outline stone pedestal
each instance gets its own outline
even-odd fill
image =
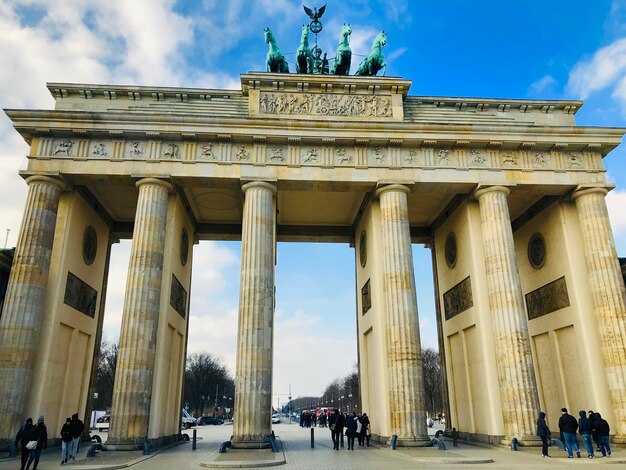
[[[612,432],[617,432],[613,441],[626,444],[626,294],[609,220],[605,199],[607,192],[605,188],[585,188],[575,191],[573,195],[578,212],[584,249],[584,256],[593,305],[593,312],[596,318],[600,334],[601,355],[606,373],[609,390],[612,401],[611,408],[616,422],[610,423]]]
[[[272,354],[273,344],[274,283],[276,228],[275,186],[264,182],[251,182],[242,186],[245,196],[242,235],[241,275],[236,374],[234,428],[231,441],[234,448],[270,448],[268,436],[271,432]]]
[[[429,446],[433,444],[428,436],[424,406],[422,363],[416,294],[407,205],[407,195],[410,189],[405,186],[393,184],[378,189],[376,193],[380,200],[383,267],[383,286],[386,314],[385,337],[387,352],[386,362],[389,372],[389,394],[391,433],[398,436],[397,446]]]
[[[140,448],[147,439],[154,370],[157,332],[161,294],[163,259],[165,240],[168,199],[172,186],[163,180],[145,177],[136,183],[139,193],[130,259],[117,366],[114,388],[110,429],[106,447],[115,450],[128,450]]]
[[[514,242],[507,201],[509,189],[500,185],[478,189],[475,194],[479,202],[485,262],[485,266],[490,312],[492,320],[498,377],[505,433],[504,444],[509,444],[512,438],[517,438],[522,445],[540,445],[539,438],[535,435],[539,404],[537,385],[535,377],[522,289],[516,262]]]
[[[29,187],[25,210],[7,289],[2,317],[0,321],[0,441],[5,443],[14,440],[17,430],[24,424],[27,411],[25,407],[30,393],[34,363],[39,343],[39,335],[43,317],[48,277],[60,196],[65,184],[59,179],[43,176],[31,176],[26,181]]]

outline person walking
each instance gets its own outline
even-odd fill
[[[600,443],[600,450],[604,458],[611,455],[611,451],[609,439],[610,427],[607,421],[602,418],[601,414],[598,412],[595,413],[596,421],[596,430],[598,434],[598,438]]]
[[[62,441],[62,458],[61,465],[67,463],[69,455],[70,455],[73,438],[73,435],[71,422],[71,418],[68,417],[60,432]]]
[[[337,429],[337,423],[339,415],[338,410],[334,409],[329,412],[328,420],[329,428],[331,432],[331,438],[333,442],[333,450],[338,450],[339,446],[339,441],[336,429]]]
[[[366,445],[368,448],[370,445],[370,439],[371,433],[370,426],[370,422],[369,418],[366,413],[363,413],[362,417],[361,418],[362,425],[361,432],[362,439],[365,439]]]
[[[27,446],[28,442],[35,440],[34,432],[35,428],[33,425],[33,420],[29,417],[26,421],[24,425],[18,432],[15,439],[15,447],[17,448],[19,443],[21,451],[21,463],[20,470],[25,470],[30,451]]]
[[[545,419],[546,415],[544,412],[540,412],[537,422],[537,429],[536,434],[541,438],[542,444],[542,457],[546,458],[550,457],[548,454],[548,441],[551,436],[551,432],[547,424]]]
[[[568,413],[567,408],[561,408],[562,415],[559,419],[558,425],[560,430],[563,435],[568,454],[568,458],[573,458],[573,450],[575,450],[577,457],[580,458],[581,456],[576,434],[578,427],[578,423],[574,417]]]
[[[354,450],[354,442],[357,435],[357,421],[355,416],[353,412],[352,412],[347,415],[346,422],[346,434],[345,432],[347,438],[348,444],[347,450]]]
[[[595,414],[593,410],[589,410],[588,415],[589,420],[591,421],[592,427],[592,438],[595,445],[597,451],[599,452],[600,450],[600,446],[598,437],[596,429],[596,418]]]
[[[592,421],[586,416],[586,412],[582,409],[579,413],[580,418],[578,422],[579,428],[579,432],[588,455],[588,458],[593,459],[594,457],[593,443],[592,432]]]
[[[76,454],[78,453],[80,440],[82,436],[84,429],[84,423],[79,419],[78,412],[72,415],[71,423],[72,433],[72,443],[71,447],[70,458],[75,461]]]
[[[33,470],[37,470],[37,468],[42,450],[47,448],[47,428],[44,422],[44,416],[40,416],[38,419],[37,425],[35,425],[35,430],[34,434],[36,437],[32,440],[37,440],[37,445],[35,449],[31,450],[27,464],[24,470],[29,470],[31,463],[33,463]]]

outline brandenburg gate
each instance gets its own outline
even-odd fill
[[[176,438],[179,432],[194,243],[200,240],[242,240],[233,448],[269,447],[274,321],[274,276],[277,241],[350,243],[355,249],[358,350],[362,408],[371,416],[374,439],[386,443],[394,434],[402,446],[430,446],[426,428],[416,287],[411,245],[418,242],[432,248],[440,350],[444,359],[451,424],[467,439],[495,443],[518,441],[533,446],[538,410],[546,411],[554,429],[560,408],[600,410],[622,443],[626,437],[626,299],[605,201],[609,185],[602,159],[620,143],[624,129],[577,127],[574,116],[583,102],[410,96],[411,81],[399,78],[268,73],[242,74],[240,90],[172,88],[51,83],[47,87],[56,100],[55,110],[6,110],[14,126],[30,146],[27,168],[20,173],[29,189],[0,327],[0,440],[11,441],[26,417],[45,413],[49,429],[57,430],[72,411],[87,414],[96,353],[101,335],[111,244],[124,237],[132,239],[108,448],[133,450],[148,440],[156,445]]]

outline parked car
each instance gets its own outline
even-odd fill
[[[185,429],[189,429],[194,426],[196,426],[197,422],[196,418],[191,415],[184,409],[182,409],[181,422],[181,427]]]
[[[198,421],[198,425],[221,425],[225,422],[221,419],[209,416],[202,416]]]
[[[103,415],[96,420],[96,424],[95,425],[96,429],[100,432],[106,430],[108,431],[110,423],[110,415]]]
[[[277,413],[272,415],[271,422],[274,424],[279,423],[281,422],[281,418],[279,414]]]

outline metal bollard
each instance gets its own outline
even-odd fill
[[[457,447],[458,445],[458,433],[455,427],[452,428],[452,433],[453,447]]]
[[[197,430],[195,428],[193,431],[192,449],[192,450],[196,450],[197,431]]]
[[[396,450],[397,436],[398,438],[398,436],[394,434],[392,437],[390,447],[391,450]]]
[[[314,448],[314,428],[311,428],[311,448]]]
[[[219,453],[226,453],[226,449],[232,447],[232,445],[231,441],[226,441],[222,443],[219,448]]]
[[[143,455],[150,455],[151,451],[149,442],[145,442],[142,444],[143,450]]]
[[[511,441],[511,449],[512,451],[516,451],[518,450],[518,446],[519,442],[517,438],[513,437]]]

